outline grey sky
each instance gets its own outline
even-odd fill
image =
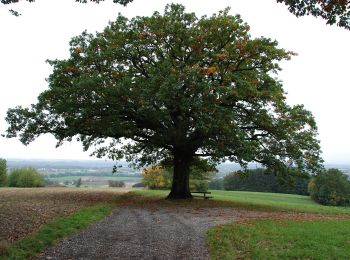
[[[277,40],[283,48],[297,52],[298,56],[282,64],[283,70],[278,77],[283,81],[289,104],[304,104],[307,109],[312,111],[318,124],[323,156],[327,163],[348,163],[350,156],[350,142],[348,136],[350,132],[350,123],[348,117],[350,92],[349,87],[350,31],[332,26],[327,26],[323,20],[310,17],[297,18],[288,12],[286,7],[275,0],[218,0],[214,1],[194,0],[173,1],[173,2],[185,4],[187,11],[194,11],[199,16],[206,14],[210,15],[229,6],[232,14],[239,13],[250,26],[252,35],[269,37]],[[119,12],[130,18],[137,15],[150,15],[156,10],[163,12],[165,5],[172,1],[162,0],[136,0],[126,8],[114,4],[107,0],[99,5],[91,4],[81,5],[72,0],[38,0],[31,5],[23,1],[10,7],[22,12],[22,17],[11,16],[6,7],[0,4],[0,132],[3,133],[6,128],[5,116],[7,109],[19,105],[27,106],[34,102],[38,94],[47,88],[46,79],[52,69],[45,63],[45,59],[68,58],[69,40],[83,31],[93,32],[102,30],[110,20],[114,20]],[[83,153],[79,143],[67,143],[62,148],[55,149],[55,140],[50,136],[42,136],[26,148],[17,140],[0,137],[0,157],[9,158],[46,158],[69,159],[89,159],[89,153]]]

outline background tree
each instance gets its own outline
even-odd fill
[[[343,173],[337,169],[328,169],[328,170],[320,172],[311,179],[309,185],[309,190],[311,198],[320,204],[338,206],[346,206],[350,205],[350,183],[349,176]]]
[[[169,178],[167,178],[168,173],[165,168],[160,165],[161,164],[156,164],[144,169],[143,168],[142,177],[143,177],[142,181],[144,185],[150,189],[166,189],[170,188],[171,183]]]
[[[17,169],[14,169],[9,175],[8,179],[8,183],[9,187],[40,187],[44,186],[44,178],[33,168],[21,168]]]
[[[156,12],[150,17],[137,17],[129,20],[121,15],[102,32],[95,35],[85,33],[71,40],[70,57],[65,60],[52,60],[53,72],[48,78],[49,89],[40,94],[37,103],[28,108],[17,107],[8,111],[6,119],[8,123],[7,137],[19,137],[22,143],[28,144],[41,134],[49,133],[54,135],[59,145],[64,141],[69,141],[76,136],[86,150],[92,147],[97,148],[93,154],[99,157],[106,156],[114,160],[122,158],[137,162],[139,166],[158,163],[166,158],[173,161],[173,181],[169,198],[191,198],[189,186],[190,166],[196,157],[207,157],[216,162],[227,160],[246,166],[248,162],[259,162],[273,173],[281,175],[289,173],[285,169],[290,166],[297,167],[301,172],[318,170],[321,166],[320,150],[315,122],[311,113],[299,105],[292,107],[286,104],[281,82],[275,76],[279,69],[278,62],[290,58],[293,53],[277,47],[277,42],[263,37],[254,39],[248,34],[249,26],[238,16],[229,15],[228,9],[210,17],[197,18],[194,13],[185,13],[183,5],[171,5],[166,7],[164,16]]]
[[[152,189],[170,189],[172,185],[173,177],[173,161],[171,158],[167,158],[161,161],[160,164],[153,165],[143,170],[143,183],[148,187]],[[208,188],[208,181],[212,179],[215,175],[217,171],[214,164],[209,162],[204,159],[196,157],[192,161],[190,166],[189,181],[190,191],[206,191]]]
[[[76,180],[75,185],[76,187],[80,187],[82,183],[82,179],[80,178]]]
[[[299,172],[291,168],[287,179],[282,179],[267,173],[264,169],[250,169],[246,172],[237,171],[229,174],[224,177],[224,181],[223,185],[225,190],[233,190],[246,191],[263,192],[286,193],[293,194],[308,195],[308,184],[310,177],[309,175],[300,176]],[[295,178],[291,178],[292,175]]]
[[[348,29],[350,29],[349,19],[350,19],[350,0],[277,0],[277,2],[282,3],[288,6],[289,11],[294,14],[298,17],[306,15],[312,15],[316,17],[320,17],[326,20],[329,25],[336,24],[341,27]],[[133,2],[133,0],[113,0],[113,2],[121,4],[125,6],[129,3]],[[1,0],[1,4],[9,4],[16,3],[20,0]],[[10,12],[17,16],[21,15],[16,11],[10,8]],[[89,0],[74,0],[77,2],[83,3],[87,3]],[[90,0],[90,2],[100,3],[105,0]],[[33,2],[36,0],[25,0],[29,2]]]
[[[7,169],[6,160],[1,158],[0,159],[0,187],[6,186],[7,184]]]

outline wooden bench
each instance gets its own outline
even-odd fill
[[[193,196],[199,197],[198,196],[202,197],[202,195],[196,195],[199,194],[203,194],[203,199],[206,199],[213,198],[213,196],[209,196],[206,194],[211,194],[211,192],[205,191],[199,191],[195,192],[191,192],[191,194],[195,194]]]

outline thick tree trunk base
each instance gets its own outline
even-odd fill
[[[186,193],[176,194],[172,192],[171,191],[167,197],[167,199],[171,200],[186,199],[188,200],[193,198],[194,197],[190,194],[192,193]]]

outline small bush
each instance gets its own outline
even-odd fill
[[[146,186],[141,182],[142,183],[137,183],[131,186],[137,188],[142,188]]]
[[[108,180],[109,187],[125,187],[125,183],[124,181]]]
[[[76,187],[80,187],[82,183],[82,179],[80,178],[76,180],[75,185]]]
[[[207,191],[208,189],[208,181],[204,180],[193,179],[192,181],[190,178],[190,190],[193,191]]]
[[[350,182],[347,175],[343,174],[340,170],[336,169],[329,169],[326,171],[324,171],[318,174],[311,179],[308,187],[311,198],[315,201],[319,203],[324,205],[341,206],[345,206],[350,205]]]
[[[144,169],[142,174],[143,178],[143,184],[150,189],[165,189],[170,188],[171,184],[170,180],[168,177],[168,172],[162,165],[158,164]]]
[[[224,185],[224,180],[222,179],[215,179],[211,180],[208,184],[208,188],[212,190],[223,190],[224,188],[223,183]]]
[[[7,184],[7,173],[6,160],[0,158],[0,187],[8,185]]]
[[[31,168],[20,168],[12,171],[8,178],[8,183],[9,187],[40,187],[44,186],[44,179],[35,169]]]

